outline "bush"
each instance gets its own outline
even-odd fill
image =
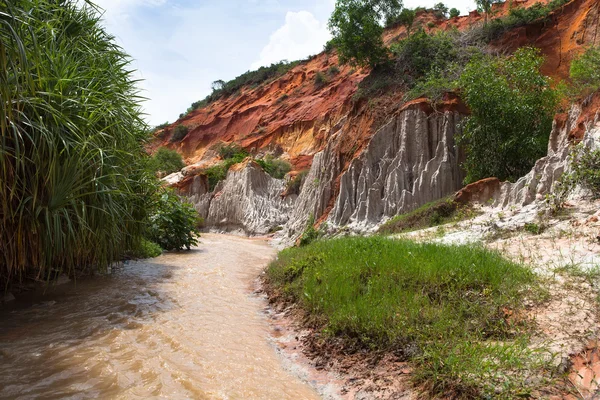
[[[570,75],[579,93],[589,94],[600,89],[600,47],[589,47],[583,54],[572,61],[570,68]]]
[[[323,73],[319,71],[319,72],[316,73],[315,78],[315,87],[317,88],[321,88],[328,83],[327,79]]]
[[[534,329],[522,318],[506,318],[506,314],[519,315],[524,309],[525,299],[537,299],[543,294],[534,274],[527,267],[506,260],[497,253],[475,246],[445,246],[437,244],[424,244],[375,236],[316,241],[306,246],[287,249],[279,253],[277,260],[270,264],[267,271],[267,282],[285,299],[295,302],[305,313],[320,339],[343,345],[345,351],[357,352],[361,349],[392,352],[401,359],[413,361],[415,368],[411,376],[416,384],[427,383],[427,387],[436,394],[430,398],[516,398],[533,387],[543,388],[547,381],[530,378],[541,376],[547,378],[556,370],[544,353],[528,348],[528,333]]]
[[[486,177],[496,177],[502,180],[515,180],[529,172],[536,161],[546,154],[547,144],[558,99],[556,92],[551,88],[549,79],[541,74],[540,70],[543,60],[538,50],[531,48],[521,48],[512,57],[504,58],[478,57],[469,63],[460,79],[462,97],[470,109],[471,113],[458,140],[466,148],[466,160],[464,165],[467,175],[465,182],[470,183]]]
[[[399,15],[396,17],[391,18],[387,20],[386,25],[387,27],[391,27],[397,24],[401,25],[405,27],[407,31],[407,36],[409,36],[416,16],[416,11],[408,8],[403,8]]]
[[[257,159],[255,160],[262,168],[265,172],[274,178],[279,179],[283,179],[287,173],[291,171],[292,167],[287,161],[271,157],[272,156],[267,155],[262,159]]]
[[[146,239],[142,239],[139,246],[136,250],[132,252],[132,258],[139,259],[143,259],[159,257],[162,253],[162,248],[157,244],[153,242]]]
[[[460,11],[456,8],[452,8],[451,10],[450,8],[449,14],[450,18],[455,18],[460,16]]]
[[[600,149],[592,150],[579,145],[571,156],[570,162],[572,169],[570,176],[571,186],[575,185],[579,185],[588,190],[589,190],[594,198],[600,198]]]
[[[411,230],[420,229],[436,226],[452,221],[457,214],[460,208],[458,204],[451,199],[447,198],[426,204],[410,212],[396,216],[379,227],[378,232],[384,234],[400,233]]]
[[[218,151],[219,155],[223,160],[227,160],[234,159],[238,162],[240,162],[250,155],[247,151],[240,146],[234,143],[229,144],[224,144],[220,146]]]
[[[148,238],[159,245],[163,250],[180,250],[184,248],[190,249],[190,247],[197,244],[197,237],[199,233],[197,229],[199,215],[190,203],[185,203],[170,189],[163,189],[158,196],[153,212],[150,217],[150,224],[148,230]]]
[[[434,5],[433,9],[437,17],[438,16],[440,18],[445,18],[448,14],[448,7],[443,3],[441,2]]]
[[[171,138],[171,142],[177,142],[182,140],[188,133],[188,129],[185,125],[181,124],[180,124],[175,127],[175,128]]]
[[[424,30],[420,29],[411,36],[392,46],[392,51],[395,56],[397,68],[406,74],[405,82],[410,86],[413,86],[415,81],[427,75],[433,70],[444,71],[448,64],[459,61],[459,52],[453,38],[449,33],[441,32],[431,35],[427,34]]]
[[[299,242],[299,246],[306,246],[323,236],[323,232],[314,228],[315,222],[314,215],[311,214],[309,218],[305,229],[300,237]]]
[[[330,77],[332,77],[338,75],[340,72],[339,68],[335,65],[331,65],[327,71],[327,75]]]
[[[156,173],[160,172],[167,175],[179,171],[185,167],[185,164],[180,154],[173,150],[163,147],[161,147],[151,158],[149,162],[149,167],[152,173]]]

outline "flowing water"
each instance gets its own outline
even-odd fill
[[[205,234],[199,247],[189,252],[168,254],[152,260],[130,263],[112,275],[59,286],[43,295],[30,295],[0,309],[0,398],[21,399],[83,398],[256,399],[307,399],[318,398],[313,390],[283,368],[274,348],[268,343],[269,325],[263,313],[264,300],[252,294],[253,281],[275,253],[263,241],[230,236]]]

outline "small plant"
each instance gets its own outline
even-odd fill
[[[190,247],[197,244],[197,237],[199,233],[197,229],[198,219],[198,214],[192,205],[184,202],[170,189],[163,189],[157,198],[155,208],[150,217],[150,225],[148,228],[148,238],[159,245],[163,250],[180,250],[184,248],[190,249]]]
[[[307,222],[306,228],[300,237],[299,242],[300,247],[308,245],[316,240],[317,240],[323,236],[323,232],[314,228],[315,223],[314,214],[311,214]]]
[[[305,178],[308,174],[309,170],[303,170],[291,179],[287,181],[286,190],[287,195],[298,194],[300,193],[300,190]]]
[[[574,184],[579,185],[588,190],[592,193],[593,198],[600,198],[600,149],[591,150],[581,144],[576,147],[572,153],[571,160],[572,172],[570,178]]]
[[[320,71],[316,73],[315,78],[315,87],[320,88],[321,88],[324,86],[328,83],[326,76]]]
[[[240,146],[235,143],[229,144],[224,144],[219,147],[218,151],[219,155],[223,160],[227,160],[234,159],[238,162],[242,161],[249,156],[248,152]]]
[[[433,29],[436,26],[434,22],[433,21],[429,21],[427,24],[427,26],[429,29]]]
[[[139,246],[132,254],[132,258],[141,259],[153,258],[157,257],[161,255],[163,250],[159,245],[147,239],[143,238]]]
[[[287,173],[291,171],[292,167],[287,161],[275,158],[267,154],[264,158],[255,160],[262,168],[265,172],[274,178],[279,179],[283,179]]]
[[[188,134],[189,128],[182,124],[178,124],[175,128],[171,138],[171,142],[177,142],[182,140]]]
[[[450,8],[449,14],[450,18],[455,18],[459,16],[460,16],[460,11],[456,8],[452,8],[451,10]]]
[[[534,235],[538,235],[542,233],[544,230],[544,226],[536,223],[526,223],[524,226],[524,230]]]
[[[279,104],[280,104],[286,101],[289,97],[289,95],[288,94],[284,94],[278,98],[276,103]]]
[[[330,77],[332,77],[339,74],[340,73],[340,69],[335,65],[333,65],[329,67],[327,71],[327,75]]]

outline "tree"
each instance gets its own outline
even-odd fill
[[[470,183],[483,178],[495,176],[500,179],[513,181],[526,174],[540,157],[545,155],[558,98],[557,93],[550,86],[550,80],[541,74],[540,70],[543,60],[538,50],[531,48],[520,48],[513,56],[506,58],[479,57],[468,63],[459,81],[462,91],[462,97],[471,111],[463,132],[459,137],[459,142],[466,148],[466,160],[464,164],[467,173],[466,182]]]
[[[410,34],[415,18],[416,14],[415,10],[406,8],[404,8],[397,18],[397,22],[401,25],[406,27],[407,32],[407,36],[410,36]]]
[[[217,80],[213,82],[212,81],[211,88],[213,92],[217,92],[223,90],[225,87],[226,83],[222,80]]]
[[[484,24],[487,25],[489,13],[490,13],[492,5],[492,4],[497,1],[491,0],[475,0],[477,7],[478,11],[484,13]]]
[[[437,3],[433,8],[437,15],[441,17],[446,17],[448,14],[448,8],[444,3],[440,2],[441,3]]]
[[[383,28],[380,21],[390,20],[398,15],[402,7],[401,0],[337,0],[335,9],[329,21],[329,28],[333,36],[334,42],[339,54],[340,62],[353,65],[374,67],[387,60],[387,51],[382,40]]]
[[[456,8],[452,8],[451,10],[450,8],[449,14],[450,18],[454,18],[459,16],[460,15],[460,11]]]

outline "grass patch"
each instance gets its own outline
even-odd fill
[[[353,237],[316,241],[304,247],[285,249],[267,269],[267,282],[283,299],[297,303],[307,314],[311,323],[327,338],[341,342],[348,351],[363,349],[378,351],[391,351],[403,358],[414,362],[416,369],[413,375],[416,384],[427,384],[431,393],[455,395],[459,397],[498,397],[512,398],[526,394],[533,389],[530,385],[548,385],[544,380],[531,380],[531,376],[542,376],[551,370],[541,353],[528,349],[527,335],[528,323],[523,319],[506,319],[507,314],[519,315],[525,298],[541,298],[543,293],[534,274],[524,266],[508,261],[496,253],[477,247],[425,244],[375,237]]]
[[[423,229],[472,218],[477,215],[473,209],[467,206],[463,206],[457,203],[450,198],[446,198],[428,203],[411,212],[395,216],[379,227],[378,233],[387,234],[399,233],[414,230]]]

